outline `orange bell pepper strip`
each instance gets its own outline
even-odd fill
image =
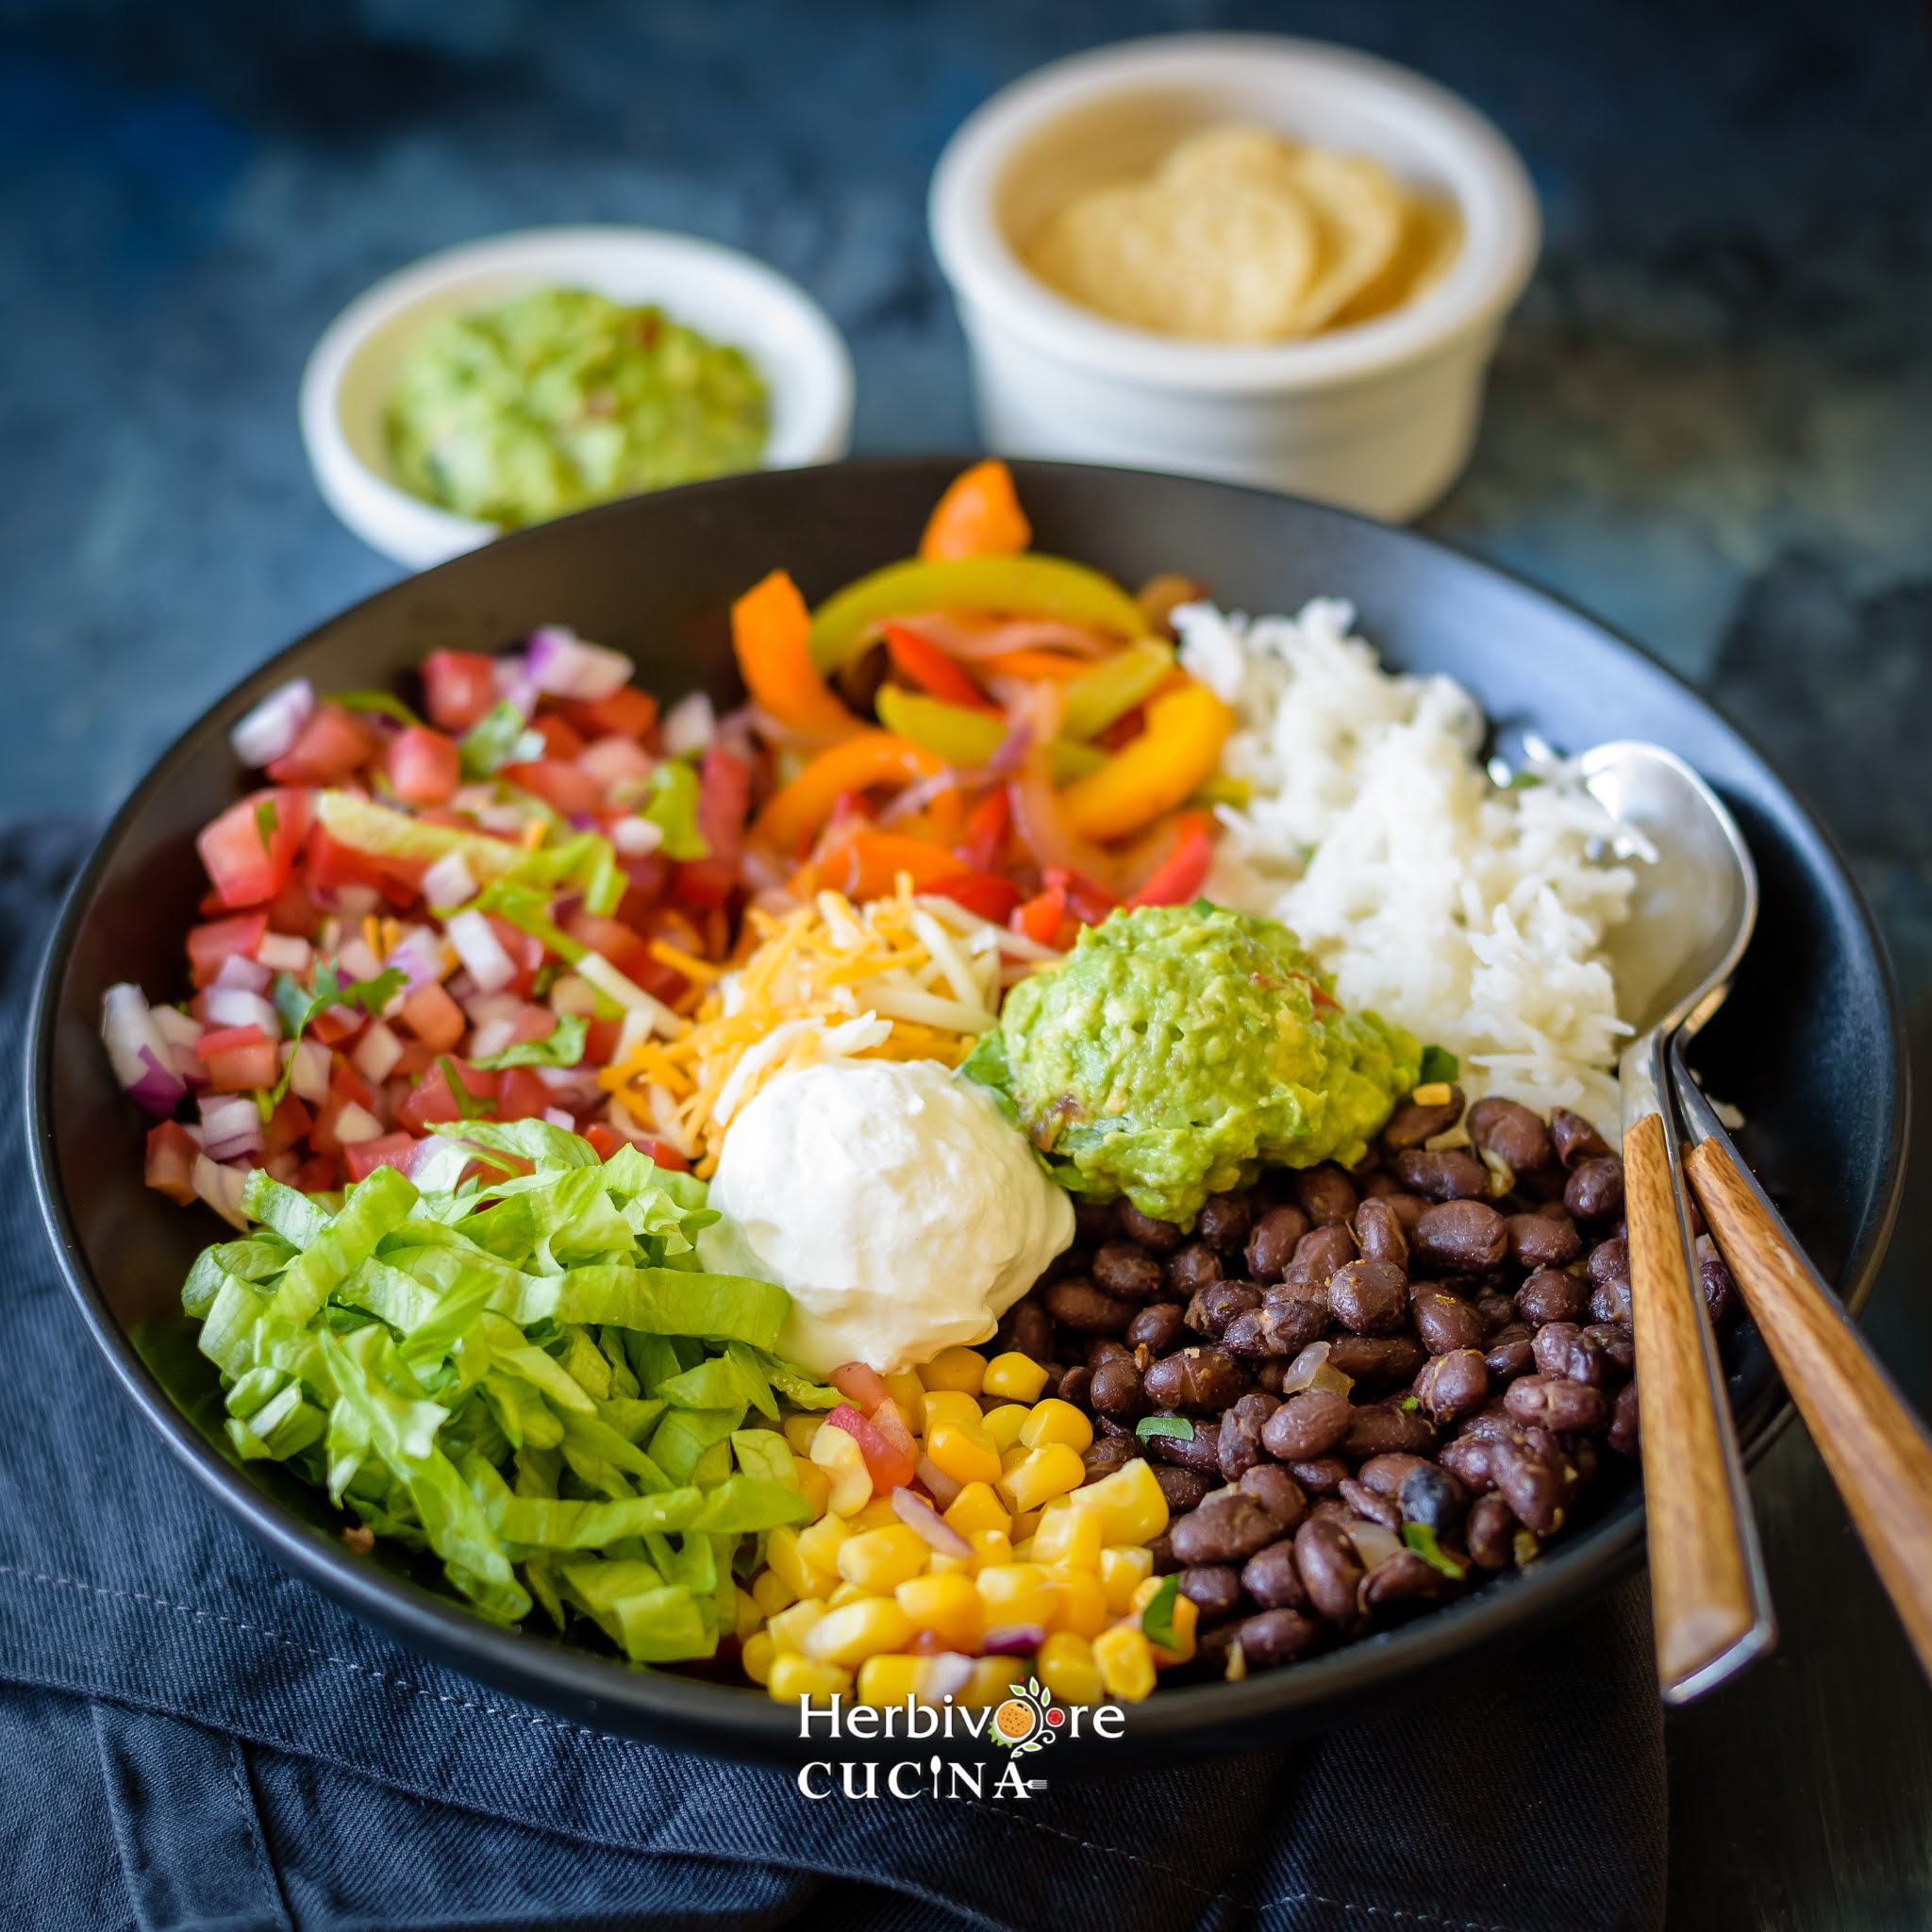
[[[941,758],[891,734],[875,730],[861,730],[819,753],[802,772],[766,803],[752,824],[752,840],[786,857],[795,856],[825,825],[841,796],[881,788],[898,788],[939,774],[944,767]]]
[[[811,615],[788,573],[775,570],[733,603],[731,615],[734,647],[741,674],[754,702],[778,724],[808,739],[826,740],[846,737],[863,727],[827,686],[813,660],[809,647]]]
[[[948,486],[932,513],[920,542],[919,555],[929,561],[1024,552],[1031,540],[1031,526],[1021,508],[1010,473],[1004,462],[991,458],[968,468]]]
[[[997,654],[981,660],[981,669],[991,675],[1023,678],[1030,681],[1048,680],[1060,684],[1071,684],[1084,675],[1091,667],[1087,661],[1065,653],[1041,648],[1022,648]]]
[[[1213,821],[1206,812],[1191,811],[1181,814],[1176,823],[1176,838],[1168,855],[1126,902],[1131,907],[1173,906],[1194,899],[1206,878],[1211,863]]]
[[[912,628],[888,621],[883,625],[884,640],[891,663],[902,675],[935,698],[962,707],[982,709],[989,708],[985,693],[953,659]]]
[[[958,876],[958,863],[946,849],[916,839],[884,832],[860,831],[834,848],[818,862],[818,886],[841,892],[856,903],[893,895],[900,874],[909,874],[914,889],[922,891],[940,881]]]
[[[1057,946],[1061,926],[1067,916],[1068,895],[1064,885],[1052,885],[1032,899],[1018,907],[1010,916],[1011,928],[1042,946]]]
[[[1093,774],[1068,786],[1059,797],[1065,819],[1079,835],[1091,840],[1108,840],[1138,830],[1188,798],[1214,770],[1234,719],[1227,707],[1207,687],[1191,681],[1182,689],[1155,697],[1147,704],[1147,728]]]

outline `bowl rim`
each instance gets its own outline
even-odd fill
[[[1539,253],[1542,223],[1526,165],[1496,125],[1469,102],[1419,73],[1358,49],[1295,36],[1232,32],[1151,36],[1074,54],[1022,76],[983,102],[951,136],[936,166],[928,196],[928,224],[934,253],[956,295],[1046,355],[1137,385],[1191,393],[1285,392],[1348,386],[1424,361],[1494,325],[1525,288]],[[1258,347],[1193,342],[1115,323],[1058,293],[1024,266],[991,213],[992,192],[1015,146],[1059,118],[1116,92],[1271,70],[1318,77],[1330,88],[1378,99],[1425,120],[1439,142],[1458,152],[1457,200],[1466,216],[1474,199],[1484,218],[1487,244],[1478,254],[1470,236],[1448,273],[1414,301],[1342,331]]]
[[[26,1138],[34,1192],[65,1284],[117,1379],[149,1424],[210,1495],[291,1573],[422,1652],[537,1704],[583,1711],[701,1755],[788,1761],[802,1755],[793,1713],[753,1687],[722,1685],[496,1627],[466,1608],[358,1557],[250,1484],[175,1405],[118,1322],[83,1256],[58,1180],[53,1127],[55,1030],[59,993],[84,906],[121,841],[212,720],[253,697],[323,634],[415,582],[408,578],[357,601],[281,648],[198,714],[156,760],[106,826],[65,894],[37,973],[26,1022]],[[1240,1683],[1176,1686],[1128,1712],[1125,1743],[1200,1753],[1250,1747],[1258,1723],[1320,1727],[1323,1710],[1372,1693],[1392,1694],[1428,1664],[1520,1637],[1528,1626],[1572,1614],[1641,1560],[1644,1513],[1640,1484],[1631,1505],[1552,1549],[1532,1572],[1512,1572],[1431,1614],[1281,1672],[1258,1674]],[[1339,518],[1496,578],[1583,624],[1681,689],[1761,765],[1835,885],[1878,973],[1891,1053],[1872,1074],[1890,1087],[1890,1130],[1878,1157],[1881,1184],[1877,1213],[1840,1270],[1837,1291],[1855,1313],[1870,1294],[1900,1209],[1911,1111],[1911,1077],[1903,1004],[1884,939],[1834,837],[1756,743],[1678,672],[1577,605],[1509,570],[1423,534],[1360,513],[1253,486],[1095,464],[1025,460],[1019,470],[1111,474],[1258,497],[1324,518]],[[561,522],[623,516],[658,496],[784,486],[784,472],[750,472],[602,506],[504,537],[502,543],[536,541]],[[1755,1465],[1790,1421],[1791,1406],[1774,1372],[1768,1388],[1740,1418],[1745,1462]],[[937,453],[861,458],[834,466],[841,472],[917,475],[962,467],[974,458]],[[1066,1763],[1095,1764],[1088,1740],[1074,1740]],[[1118,1751],[1097,1763],[1124,1769],[1130,1759]]]
[[[357,453],[343,428],[340,398],[349,372],[377,329],[455,286],[487,275],[528,271],[541,275],[544,258],[598,249],[616,257],[652,258],[695,273],[725,274],[749,280],[787,314],[816,366],[810,382],[792,391],[802,401],[800,424],[784,444],[769,448],[760,468],[784,469],[839,458],[846,448],[854,407],[855,375],[849,348],[827,312],[801,285],[755,255],[702,236],[639,225],[563,223],[506,231],[439,249],[391,270],[334,314],[306,358],[297,391],[298,424],[314,479],[331,508],[365,541],[375,541],[369,526],[385,523],[413,534],[376,546],[405,563],[436,548],[440,561],[506,534],[496,524],[454,513],[415,495]],[[337,499],[337,477],[353,476],[362,514],[352,516]]]

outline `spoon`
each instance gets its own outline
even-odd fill
[[[1720,1006],[1755,925],[1757,884],[1749,852],[1728,812],[1690,766],[1658,746],[1626,741],[1595,747],[1576,762],[1585,788],[1655,856],[1639,867],[1627,919],[1612,929],[1606,946],[1624,1013],[1638,1030],[1620,1055],[1625,1208],[1657,1668],[1664,1703],[1683,1704],[1715,1687],[1775,1643],[1775,1624],[1722,1373],[1683,1203],[1677,1128],[1670,1097],[1668,1050],[1675,1035],[1696,1031]]]

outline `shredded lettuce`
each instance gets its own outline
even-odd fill
[[[552,1034],[539,1040],[516,1042],[497,1053],[476,1058],[472,1064],[486,1071],[499,1071],[520,1066],[573,1067],[581,1061],[587,1041],[588,1024],[579,1015],[567,1014],[559,1016]]]
[[[584,1140],[541,1121],[453,1123],[413,1179],[383,1167],[348,1190],[337,1209],[255,1172],[242,1197],[255,1230],[205,1250],[183,1289],[202,1350],[223,1373],[225,1433],[238,1457],[282,1462],[374,1532],[436,1559],[450,1588],[488,1619],[515,1624],[539,1607],[561,1627],[573,1614],[592,1622],[634,1663],[709,1657],[735,1627],[737,1575],[752,1574],[769,1530],[810,1516],[780,1423],[785,1407],[829,1408],[838,1392],[773,1353],[789,1303],[772,1284],[702,1270],[695,1237],[717,1218],[693,1177],[661,1171],[632,1146],[602,1161]]]

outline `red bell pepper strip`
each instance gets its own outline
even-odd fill
[[[1177,821],[1175,841],[1168,855],[1126,903],[1133,907],[1169,906],[1188,903],[1197,894],[1208,874],[1212,857],[1212,822],[1206,812],[1184,812]]]
[[[1004,788],[990,793],[974,808],[955,854],[963,868],[974,874],[992,873],[999,864],[1011,817],[1010,805]]]
[[[884,641],[892,665],[905,677],[936,699],[977,709],[989,708],[985,694],[967,674],[943,652],[912,628],[888,621],[883,625]]]
[[[1011,915],[1010,924],[1012,928],[1041,945],[1054,946],[1067,914],[1068,897],[1064,884],[1053,884],[1034,898],[1020,906]]]
[[[929,895],[946,898],[991,924],[1005,924],[1021,902],[1020,889],[1010,881],[988,872],[958,871],[934,880],[921,889]]]

